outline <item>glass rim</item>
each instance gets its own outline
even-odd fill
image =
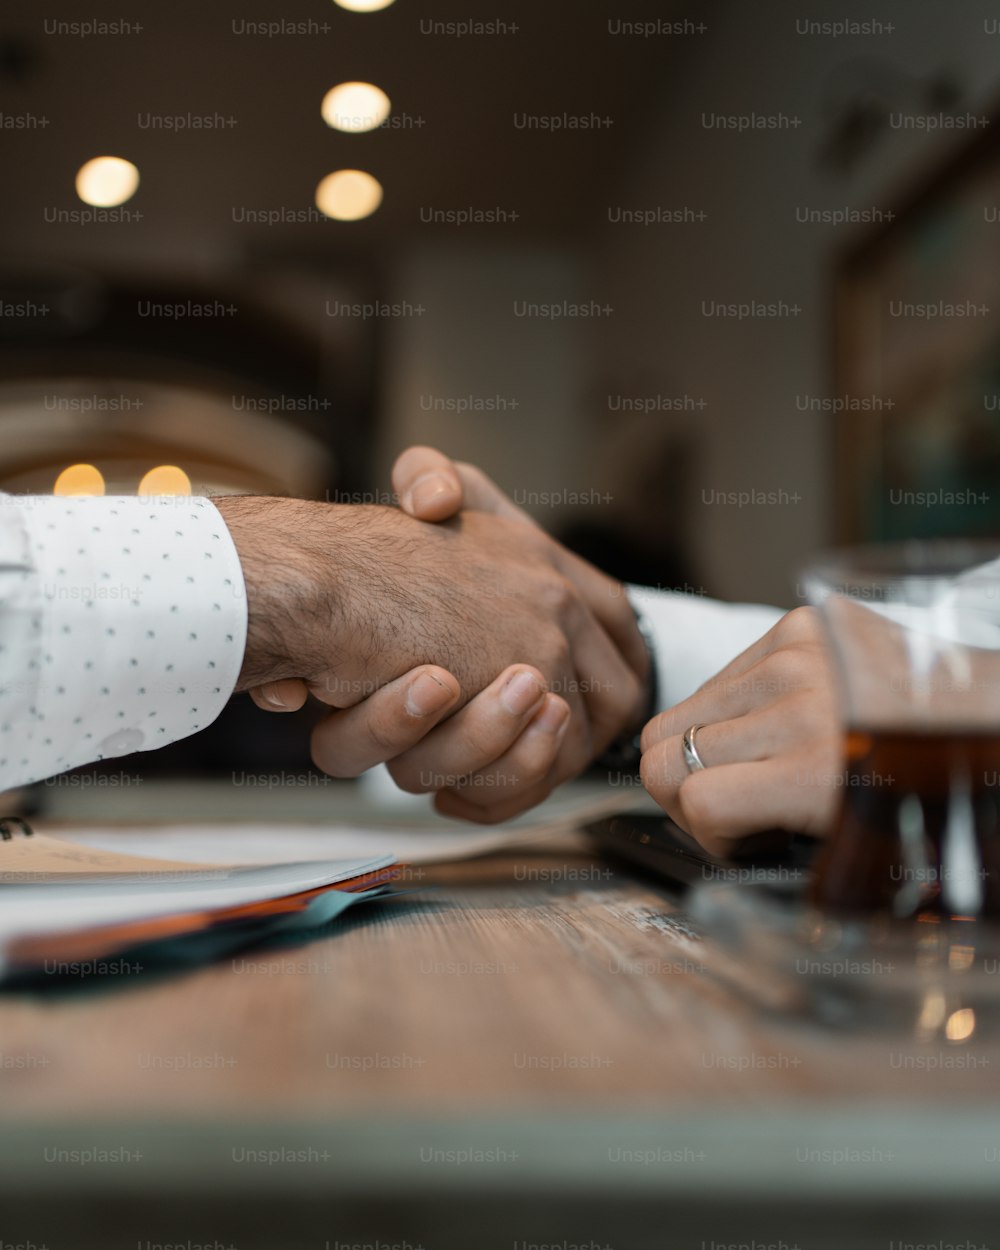
[[[886,543],[860,544],[821,551],[802,565],[799,576],[802,581],[819,582],[832,589],[838,586],[876,583],[889,584],[917,581],[949,580],[961,573],[1000,558],[1000,539],[962,539],[932,538]]]

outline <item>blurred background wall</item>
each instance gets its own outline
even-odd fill
[[[433,441],[487,465],[509,485],[562,483],[594,492],[592,507],[628,514],[631,528],[670,525],[696,586],[723,597],[795,604],[795,570],[816,549],[835,541],[833,455],[838,391],[834,365],[834,289],[837,260],[870,231],[874,211],[891,215],[899,197],[969,139],[969,129],[902,128],[892,117],[995,115],[1000,35],[989,35],[990,4],[896,3],[875,11],[865,4],[808,5],[778,0],[763,6],[720,2],[678,7],[666,20],[688,28],[684,34],[647,37],[656,46],[656,82],[635,132],[621,137],[623,161],[595,175],[586,197],[586,237],[572,254],[550,249],[548,271],[514,242],[484,250],[461,238],[412,248],[404,290],[433,292],[449,282],[454,301],[437,304],[434,322],[398,326],[381,464],[409,440]],[[437,385],[446,394],[492,395],[502,376],[531,378],[535,357],[530,350],[497,365],[518,329],[501,315],[491,324],[489,352],[468,347],[469,308],[503,304],[496,275],[513,289],[593,298],[615,309],[607,318],[535,329],[538,365],[559,392],[554,399],[532,389],[520,416],[425,413],[414,399]],[[702,315],[702,301],[785,303],[796,315],[735,320]],[[705,128],[703,114],[751,115],[801,122],[785,129],[745,131]],[[800,497],[786,504],[731,505],[705,501],[708,496],[748,491]],[[851,24],[893,26],[873,35],[799,33],[795,24]],[[536,430],[528,459],[510,435],[523,428]],[[576,435],[566,440],[565,407]],[[579,355],[567,354],[570,336],[579,343]]]

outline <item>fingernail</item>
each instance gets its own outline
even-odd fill
[[[565,703],[558,699],[550,699],[532,723],[532,728],[551,734],[557,733],[568,722],[570,709]]]
[[[284,700],[277,696],[272,687],[265,686],[259,688],[259,692],[267,704],[279,709],[285,709],[287,705]]]
[[[511,715],[522,715],[537,703],[544,691],[534,674],[526,671],[521,671],[511,678],[505,685],[501,693],[501,704]]]
[[[447,704],[452,696],[452,691],[430,673],[422,673],[409,687],[406,698],[406,710],[411,716],[420,717],[429,715],[439,710]]]
[[[408,511],[423,512],[428,510],[444,495],[450,492],[449,484],[440,474],[432,473],[418,477],[405,494],[405,503]]]

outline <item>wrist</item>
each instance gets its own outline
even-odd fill
[[[243,662],[236,687],[237,692],[292,677],[312,678],[321,668],[323,639],[326,659],[336,644],[337,618],[334,562],[322,543],[339,508],[310,501],[272,497],[229,496],[213,499],[227,526],[242,567],[247,597],[247,635]]]
[[[642,701],[635,719],[616,740],[609,745],[596,761],[597,765],[610,771],[637,770],[642,753],[640,743],[642,730],[658,709],[658,695],[659,679],[653,635],[644,617],[637,610],[636,623],[646,649],[647,665],[643,680]]]

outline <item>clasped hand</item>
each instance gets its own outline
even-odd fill
[[[259,706],[270,711],[296,711],[310,693],[333,709],[312,731],[314,764],[330,775],[348,777],[386,761],[397,784],[407,792],[434,792],[440,812],[480,822],[503,821],[540,802],[561,782],[577,774],[623,732],[639,732],[647,702],[648,654],[621,586],[556,543],[479,471],[426,448],[411,448],[394,465],[393,482],[402,509],[333,505],[292,500],[219,500],[244,567],[250,611],[247,650],[239,689],[249,689]]]
[[[579,773],[620,734],[639,732],[648,702],[649,658],[623,587],[553,541],[476,467],[455,463],[430,448],[415,447],[400,456],[392,475],[402,509],[344,507],[290,500],[219,500],[242,561],[248,588],[249,636],[240,685],[267,711],[296,711],[311,693],[333,709],[312,731],[312,760],[331,776],[354,776],[382,761],[403,790],[434,793],[439,812],[484,823],[506,820],[542,801],[561,782]],[[833,675],[816,613],[802,607],[789,614],[688,699],[650,720],[642,734],[642,780],[652,796],[707,848],[721,855],[748,834],[775,827],[824,835],[833,819],[843,763]],[[681,733],[692,724],[703,725],[698,742],[711,767],[689,774],[681,752]]]

